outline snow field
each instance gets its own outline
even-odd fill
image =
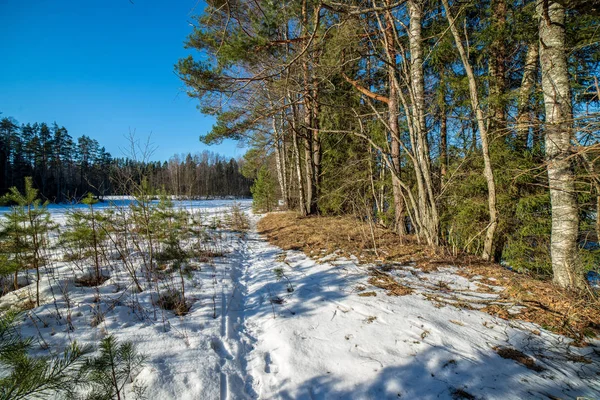
[[[126,399],[134,399],[133,385],[144,386],[146,399],[445,399],[462,398],[499,399],[600,397],[600,356],[597,347],[575,348],[569,339],[530,323],[498,319],[476,309],[499,299],[495,292],[502,286],[489,286],[487,294],[476,291],[483,283],[456,275],[457,267],[440,268],[438,272],[424,273],[409,265],[398,266],[387,273],[414,290],[410,295],[394,297],[368,283],[370,265],[359,265],[356,259],[346,259],[331,255],[314,260],[297,251],[284,251],[265,242],[254,229],[258,216],[250,214],[248,201],[241,204],[249,215],[253,228],[246,234],[223,230],[214,233],[225,256],[203,263],[186,278],[186,295],[192,304],[188,315],[178,316],[155,306],[155,290],[136,292],[120,262],[110,263],[110,279],[97,288],[74,286],[70,277],[78,273],[71,264],[57,260],[45,272],[42,282],[44,304],[25,313],[21,328],[24,335],[39,338],[39,354],[58,353],[74,339],[81,344],[96,344],[109,333],[121,341],[131,340],[149,359],[127,387]],[[499,346],[519,349],[544,369],[538,373],[513,360],[500,357],[494,349]],[[204,212],[207,220],[224,217],[231,203],[224,200],[214,203],[191,205]],[[0,309],[19,303],[35,285],[30,285],[0,298]],[[55,212],[56,221],[64,223],[64,213]],[[461,301],[471,304],[473,309],[456,307]],[[132,253],[136,266],[142,262],[141,255]],[[592,363],[575,362],[583,357]],[[147,287],[158,283],[143,281]]]

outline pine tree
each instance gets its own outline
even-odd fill
[[[119,400],[123,398],[123,389],[126,383],[131,381],[133,371],[144,364],[146,357],[137,352],[134,345],[130,342],[119,343],[114,336],[110,335],[102,340],[100,346],[100,355],[94,358],[87,360],[83,370],[88,376],[88,382],[91,387],[91,391],[86,397],[87,400],[111,400],[115,398]]]
[[[63,351],[62,356],[44,357],[32,357],[28,353],[33,344],[32,338],[22,338],[14,327],[18,314],[11,313],[0,316],[0,400],[9,400],[40,398],[55,398],[59,395],[73,397],[82,378],[82,368],[85,360],[84,356],[92,350],[88,347],[79,347],[76,342]]]
[[[38,190],[33,187],[33,181],[30,176],[25,179],[25,189],[22,194],[16,187],[11,187],[8,194],[4,197],[5,201],[16,203],[13,208],[18,224],[22,224],[23,228],[23,235],[27,243],[26,255],[36,272],[36,305],[40,306],[40,281],[41,283],[40,269],[45,263],[45,256],[44,251],[48,245],[48,233],[57,228],[52,221],[47,208],[48,202],[43,203],[38,198]]]
[[[71,253],[74,247],[77,252],[77,258],[82,259],[92,257],[94,262],[94,267],[95,277],[89,283],[94,286],[100,284],[104,281],[100,265],[100,256],[101,246],[107,236],[106,230],[102,229],[103,216],[94,210],[94,206],[98,201],[90,192],[80,202],[88,206],[88,211],[77,210],[69,212],[66,223],[67,229],[63,232],[62,237],[63,243],[70,247]]]
[[[25,220],[16,207],[12,207],[11,210],[3,215],[2,228],[0,232],[0,253],[2,257],[2,264],[0,274],[4,275],[13,274],[13,286],[15,291],[19,288],[18,281],[18,276],[19,272],[26,269],[29,264],[29,260],[27,254],[30,253],[30,246],[25,236],[26,232],[24,226]]]
[[[251,192],[253,196],[253,209],[256,211],[270,212],[276,208],[278,203],[277,194],[277,183],[267,168],[263,166],[259,170],[256,178],[251,188]]]
[[[156,255],[157,261],[168,262],[172,263],[173,268],[179,275],[181,287],[181,291],[173,291],[172,295],[177,298],[174,299],[176,312],[186,313],[189,309],[186,302],[185,293],[184,264],[188,255],[181,245],[181,239],[183,241],[188,220],[188,216],[187,212],[175,209],[172,201],[168,195],[163,191],[160,195],[158,204],[154,210],[152,217],[154,227],[156,227],[157,239],[162,248]]]

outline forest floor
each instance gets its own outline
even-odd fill
[[[434,263],[425,269],[415,254],[425,255],[426,249],[407,243],[406,259],[393,261],[380,258],[387,250],[368,245],[370,233],[354,223],[344,232],[339,225],[327,228],[327,221],[314,218],[300,219],[289,213],[271,213],[259,223],[260,216],[250,214],[251,227],[246,233],[222,229],[219,247],[223,255],[193,270],[186,289],[192,308],[183,317],[155,307],[151,292],[134,293],[126,287],[126,277],[117,270],[99,288],[70,287],[68,324],[65,300],[59,298],[60,285],[70,284],[59,276],[68,272],[59,261],[43,288],[44,304],[28,311],[20,327],[24,335],[37,337],[43,350],[59,353],[71,340],[93,345],[109,333],[119,340],[131,340],[149,359],[127,387],[127,399],[134,399],[133,386],[144,387],[146,399],[399,399],[538,399],[600,398],[600,341],[552,332],[537,323],[490,312],[494,306],[515,317],[526,307],[509,299],[506,294],[508,280],[490,275],[466,273],[458,264]],[[16,304],[32,288],[25,287],[0,298],[0,309]],[[314,236],[338,234],[313,242],[294,233],[294,229],[306,229],[310,224]],[[334,243],[345,235],[349,244]],[[214,216],[227,210],[214,209]],[[366,238],[360,246],[358,236]],[[586,323],[572,323],[575,328]]]

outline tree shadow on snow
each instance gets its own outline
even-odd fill
[[[316,262],[305,256],[295,253],[298,262],[287,264],[275,260],[278,255],[286,253],[276,247],[261,253],[261,258],[266,263],[266,267],[252,271],[252,285],[248,294],[249,300],[246,305],[245,316],[272,316],[283,317],[304,316],[322,312],[323,302],[330,302],[334,304],[347,297],[366,275],[362,274],[349,274],[344,270],[344,266],[326,264],[317,266]],[[278,278],[275,269],[281,269],[284,275]]]
[[[375,364],[371,378],[365,374],[362,382],[347,382],[332,372],[311,379],[299,384],[283,384],[277,396],[283,400],[302,399],[367,399],[371,400],[388,399],[519,399],[558,399],[583,397],[590,398],[600,398],[600,392],[584,386],[575,386],[559,370],[549,370],[539,373],[531,371],[511,360],[503,359],[493,352],[477,354],[477,359],[459,358],[448,349],[432,348],[417,354],[402,365],[381,367]],[[597,375],[597,367],[588,366],[589,370],[579,372]],[[590,375],[590,381],[595,379]]]

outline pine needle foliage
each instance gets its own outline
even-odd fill
[[[25,229],[23,225],[23,220],[17,209],[13,207],[9,212],[4,214],[1,223],[2,227],[0,233],[0,275],[4,276],[13,275],[13,290],[19,289],[18,280],[18,276],[19,272],[26,269],[29,262],[27,254],[30,247],[25,235]],[[3,287],[2,292],[8,291],[8,288]]]
[[[84,366],[83,371],[87,374],[88,382],[91,387],[90,391],[86,397],[86,400],[101,400],[122,399],[125,384],[131,381],[133,372],[144,364],[146,357],[138,353],[134,345],[130,342],[119,343],[115,337],[111,335],[102,340],[100,346],[100,353],[97,357],[87,360]]]
[[[230,229],[235,232],[244,233],[250,228],[250,221],[247,215],[241,207],[239,203],[234,203],[230,208],[229,213],[225,217],[225,221],[229,228]]]
[[[14,219],[13,223],[23,228],[21,233],[24,238],[26,245],[23,249],[30,265],[36,270],[36,305],[40,306],[40,292],[39,288],[40,278],[40,268],[45,264],[44,251],[48,245],[48,233],[56,229],[56,225],[51,219],[48,209],[48,201],[42,203],[38,196],[38,190],[33,187],[33,182],[31,177],[25,178],[25,189],[22,194],[16,187],[10,187],[9,192],[1,199],[5,202],[16,204],[13,208],[12,218]]]
[[[69,258],[76,259],[85,259],[91,257],[94,261],[95,278],[94,283],[98,284],[104,281],[100,268],[100,247],[107,237],[106,230],[101,228],[106,217],[94,210],[94,206],[98,201],[90,192],[88,195],[82,199],[81,203],[88,206],[88,211],[78,210],[70,212],[67,217],[67,229],[62,236],[62,240],[66,243],[73,253]]]
[[[0,400],[7,400],[47,398],[46,399],[63,397],[70,398],[74,397],[77,384],[83,377],[81,368],[84,361],[84,356],[90,352],[90,347],[79,347],[76,342],[63,351],[62,356],[42,357],[34,357],[27,354],[33,344],[32,338],[22,338],[18,333],[14,325],[19,314],[9,313],[0,317]]]
[[[263,166],[259,170],[256,178],[251,188],[251,192],[253,196],[253,210],[259,212],[271,212],[277,207],[277,184],[275,179],[267,168]]]

